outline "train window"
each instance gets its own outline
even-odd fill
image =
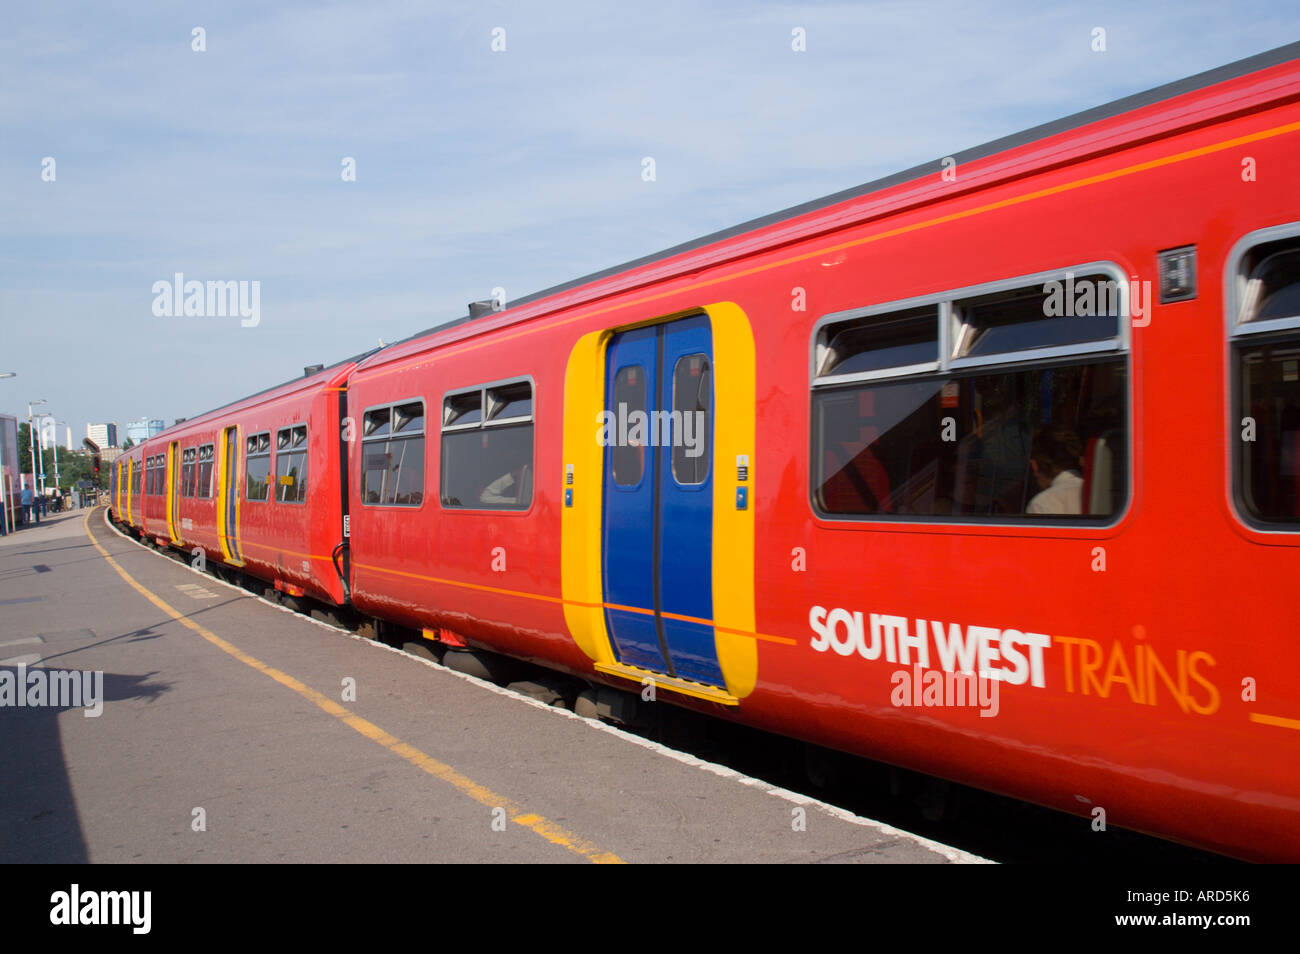
[[[393,412],[392,432],[396,434],[422,433],[424,429],[424,405],[422,401],[395,406]]]
[[[361,497],[364,504],[404,506],[418,506],[423,503],[424,480],[425,436],[424,430],[425,406],[422,400],[404,402],[366,410],[363,425]],[[306,433],[305,428],[294,434],[294,441],[300,441],[305,456]]]
[[[181,496],[186,497],[195,497],[196,466],[197,448],[189,448],[182,451],[181,484]]]
[[[444,400],[443,429],[477,426],[482,422],[482,391],[477,389],[470,392],[447,396]]]
[[[910,301],[900,308],[880,308],[821,320],[814,338],[811,483],[814,508],[823,516],[847,519],[928,519],[1105,522],[1121,512],[1127,497],[1127,366],[1125,343],[1127,289],[1119,272],[1093,266],[1074,273],[1047,273],[936,296],[934,302]],[[1070,316],[1057,314],[1065,290],[1081,296],[1086,283],[1092,283],[1091,302],[1071,297]]]
[[[937,368],[939,305],[929,305],[873,317],[869,320],[856,319],[830,324],[823,333],[825,345],[820,350],[816,376],[858,374],[870,372],[920,370]]]
[[[281,429],[277,432],[276,471],[276,502],[302,503],[306,501],[307,454],[306,424]]]
[[[269,496],[269,478],[271,469],[270,432],[251,435],[246,439],[245,464],[246,475],[245,484],[245,501],[266,501]]]
[[[363,418],[363,438],[377,438],[384,437],[389,433],[391,422],[391,406],[367,411]]]
[[[201,498],[210,498],[214,457],[214,444],[207,444],[198,447],[198,457],[196,497]]]
[[[1077,278],[1070,272],[1063,278],[1029,286],[1021,286],[954,301],[952,309],[954,325],[954,358],[978,358],[1046,349],[1059,353],[1063,349],[1096,350],[1096,343],[1107,346],[1116,341],[1123,290],[1119,282],[1105,274],[1086,274]]]
[[[498,423],[509,421],[526,421],[532,417],[532,400],[531,385],[527,382],[518,382],[513,384],[487,390],[485,404],[488,420]]]
[[[1300,243],[1283,243],[1280,248],[1267,247],[1246,259],[1250,270],[1245,282],[1245,292],[1238,320],[1243,323],[1257,323],[1266,321],[1292,319],[1300,315]]]
[[[613,387],[614,403],[621,420],[631,420],[630,414],[638,411],[644,414],[646,410],[646,375],[642,366],[629,366],[620,369],[616,375]],[[612,441],[608,451],[611,457],[612,474],[615,484],[623,486],[634,486],[640,483],[644,470],[645,448],[630,442]]]
[[[673,477],[681,485],[703,484],[708,477],[711,455],[710,431],[712,400],[711,366],[707,355],[700,353],[683,356],[676,361],[673,377],[673,402],[670,427],[681,427],[682,433],[672,435],[671,465]]]
[[[534,424],[533,418],[534,398],[532,381],[514,380],[450,394],[444,398],[441,449],[441,503],[448,508],[499,510],[526,510],[531,503],[532,487]]]
[[[1300,523],[1300,224],[1265,230],[1246,237],[1233,254],[1235,263],[1227,298],[1232,320],[1233,412],[1229,423],[1229,446],[1233,448],[1235,496],[1239,510],[1253,523],[1294,531]]]

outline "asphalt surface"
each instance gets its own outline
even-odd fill
[[[0,538],[0,668],[49,684],[49,671],[103,672],[101,714],[88,718],[85,704],[19,706],[0,695],[0,862],[865,862],[942,863],[980,859],[697,760],[315,622],[189,569],[120,536],[105,523],[102,509],[53,516],[39,526]]]

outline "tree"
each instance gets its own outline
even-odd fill
[[[77,481],[82,479],[95,480],[95,475],[93,471],[93,456],[85,451],[70,451],[59,447],[58,454],[60,486],[70,488],[74,487]],[[51,475],[47,471],[47,485]]]
[[[28,473],[33,471],[31,463],[32,459],[31,450],[31,429],[29,424],[24,422],[19,424],[18,433],[19,457],[19,473]]]
[[[55,486],[55,460],[53,455],[57,453],[58,486],[63,487],[74,487],[77,480],[86,479],[94,480],[92,455],[82,451],[72,451],[57,445],[44,445],[39,448],[46,476],[45,487],[50,488]],[[32,463],[30,428],[26,422],[19,424],[19,469],[21,473],[36,473],[39,483],[39,468],[33,470]]]

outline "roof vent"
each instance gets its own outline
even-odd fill
[[[478,318],[493,313],[496,309],[492,300],[470,302],[469,307],[469,318]]]
[[[316,364],[304,367],[304,376],[308,377],[321,371],[325,368],[323,364]]]

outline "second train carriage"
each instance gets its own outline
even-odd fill
[[[348,360],[174,426],[122,455],[117,462],[119,486],[135,488],[113,501],[119,518],[159,544],[203,553],[204,559],[240,569],[294,596],[308,596],[339,606],[347,601],[342,484],[339,444],[344,386],[356,360]]]

